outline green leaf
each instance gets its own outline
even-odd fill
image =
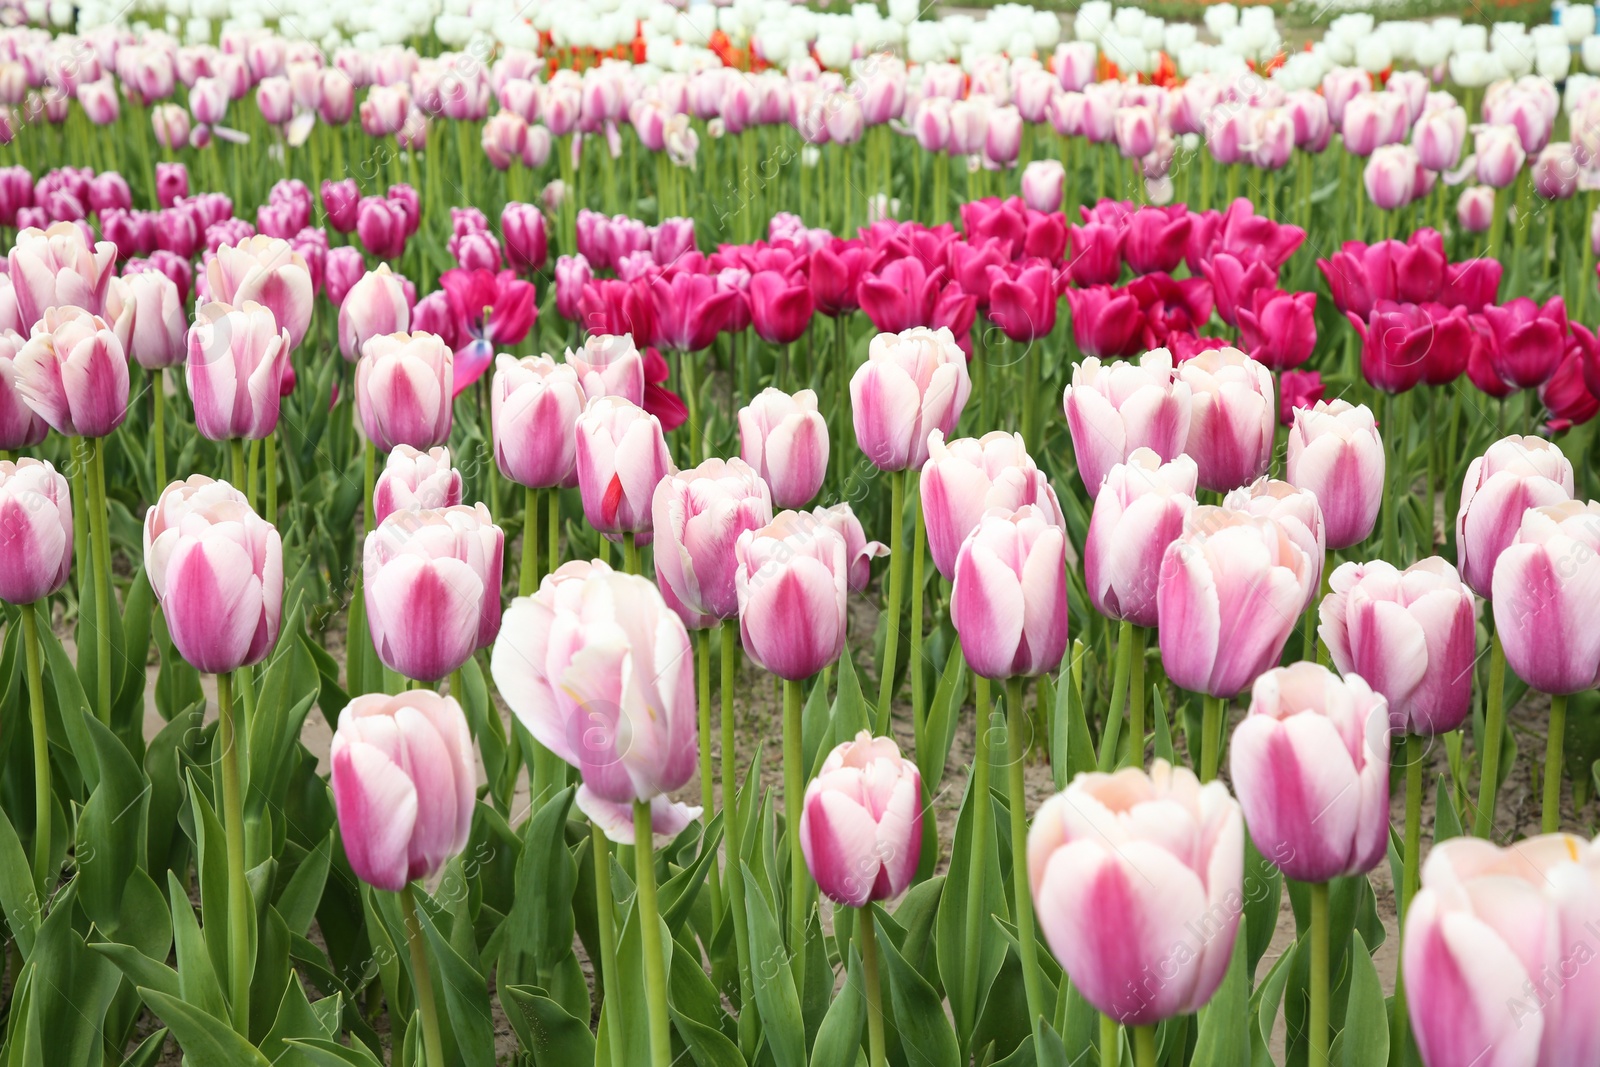
[[[310,1003],[298,976],[292,972],[285,984],[271,1027],[260,1042],[260,1051],[276,1065],[297,1064],[306,1061],[306,1057],[289,1048],[288,1042],[295,1038],[336,1038],[337,1027],[328,1025],[326,1021]],[[330,998],[336,1007],[340,998],[336,995]]]
[[[979,922],[978,959],[974,988],[966,988],[969,910],[976,908],[981,916],[1008,915],[998,848],[996,810],[991,798],[976,795],[970,775],[966,793],[958,815],[950,859],[938,908],[936,946],[938,973],[949,999],[963,1045],[971,1036],[981,1007],[1006,955],[1006,947],[984,920]],[[991,829],[982,848],[973,840],[973,823],[978,804],[985,804]],[[981,899],[970,900],[970,878],[974,869],[982,874]]]
[[[909,1062],[930,1067],[960,1067],[961,1055],[956,1037],[939,996],[922,975],[905,960],[891,938],[878,938],[887,973],[896,1028],[906,1051]],[[875,913],[881,914],[881,909],[874,905]]]
[[[79,818],[75,851],[79,869],[79,899],[89,917],[104,928],[116,929],[124,887],[134,868],[144,864],[148,781],[120,739],[95,718],[87,718],[84,724],[95,746],[101,778]]]
[[[579,873],[566,841],[566,824],[574,792],[570,787],[555,794],[535,811],[523,828],[522,849],[516,866],[514,903],[505,920],[507,935],[499,960],[498,981],[505,984],[536,986],[556,995],[568,1012],[586,1019],[590,1008],[587,985],[557,982],[557,974],[573,956],[574,913],[573,900]]]
[[[742,872],[746,885],[745,896],[751,948],[751,965],[753,990],[771,1054],[776,1067],[806,1067],[805,1035],[798,993],[795,987],[790,959],[766,895],[748,864],[742,864]]]
[[[1448,839],[1461,836],[1463,831],[1445,776],[1441,774],[1437,780],[1434,831],[1433,840],[1435,844]]]
[[[580,1021],[538,987],[509,984],[499,990],[502,1008],[524,1051],[531,1055],[536,1066],[568,1067],[595,1062],[595,1040],[588,1027],[587,1019]]]
[[[1237,932],[1230,962],[1222,983],[1211,1000],[1199,1013],[1199,1027],[1193,1062],[1211,1067],[1249,1067],[1251,1058],[1249,1016],[1250,989],[1247,974],[1247,931],[1241,926]]]
[[[69,883],[56,899],[36,938],[35,949],[23,971],[31,986],[29,1036],[50,1052],[34,1062],[48,1062],[49,1067],[102,1067],[104,1056],[102,1031],[107,1011],[122,980],[116,966],[90,950],[72,924],[76,909],[76,883]]]
[[[812,1051],[812,1063],[817,1064],[852,1064],[860,1052],[868,1009],[861,961],[853,945],[848,947],[847,979],[843,988],[835,998],[820,1027]]]
[[[1252,982],[1260,960],[1269,947],[1277,927],[1283,880],[1281,871],[1258,852],[1252,839],[1246,833],[1243,919],[1246,932],[1247,983]]]
[[[133,946],[109,942],[98,942],[88,946],[113,963],[132,985],[151,988],[173,997],[182,998],[182,992],[178,973],[163,963],[151,958]]]
[[[158,1060],[163,1049],[169,1031],[165,1028],[160,1028],[146,1037],[122,1062],[122,1067],[154,1067]]]
[[[309,928],[322,897],[332,858],[334,833],[330,831],[328,835],[318,847],[307,853],[285,887],[275,906],[289,931],[303,936]]]
[[[175,951],[182,998],[220,1019],[228,1017],[213,956],[197,922],[194,911],[176,874],[168,871],[169,898],[171,902]],[[218,937],[226,938],[226,912],[217,917]]]
[[[428,913],[428,909],[419,902],[418,919],[427,937],[434,967],[434,988],[441,996],[448,1026],[447,1043],[456,1047],[459,1063],[467,1067],[495,1067],[493,1023],[485,980],[440,933]]]
[[[966,664],[958,645],[950,650],[943,673],[929,705],[926,722],[915,754],[924,786],[930,796],[937,792],[947,765],[966,691]]]
[[[40,640],[46,663],[45,676],[53,680],[57,705],[62,724],[88,789],[92,791],[99,783],[99,766],[97,752],[92,737],[85,724],[86,720],[95,717],[76,672],[76,668],[48,627],[40,626]]]
[[[152,989],[140,987],[139,993],[151,1010],[171,1029],[191,1067],[271,1067],[270,1061],[226,1023],[182,1000]]]
[[[1351,961],[1351,976],[1344,1028],[1341,1033],[1345,1067],[1365,1067],[1388,1062],[1390,1042],[1385,1001],[1380,979],[1370,954],[1359,931],[1354,931],[1351,937],[1348,957]]]
[[[17,947],[26,961],[31,955],[35,937],[42,918],[39,898],[32,878],[30,864],[14,828],[4,810],[0,810],[0,908],[4,913],[7,927],[17,941]]]
[[[718,1029],[695,1020],[674,1009],[669,1009],[674,1023],[679,1034],[698,1067],[744,1067],[746,1062],[737,1045]],[[818,1064],[828,1061],[812,1060]]]
[[[1051,743],[1050,761],[1057,790],[1064,790],[1073,777],[1080,773],[1096,770],[1095,748],[1087,724],[1082,696],[1069,666],[1062,670],[1057,680],[1057,699]],[[1077,661],[1085,654],[1081,644],[1074,643],[1072,658]]]
[[[296,1038],[285,1042],[288,1046],[300,1051],[318,1067],[383,1067],[382,1063],[358,1042],[346,1047],[333,1040],[324,1038]]]

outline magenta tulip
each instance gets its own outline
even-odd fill
[[[929,271],[920,258],[913,256],[890,261],[878,270],[862,275],[857,286],[857,298],[861,309],[877,329],[883,332],[896,333],[932,324],[944,277],[942,268]]]
[[[396,511],[414,508],[427,510],[451,507],[461,504],[463,492],[462,472],[452,467],[449,449],[442,447],[421,451],[406,445],[399,445],[388,455],[384,469],[374,485],[374,521],[379,524]]]
[[[63,588],[71,570],[74,541],[70,490],[66,479],[47,461],[26,458],[16,461],[0,460],[0,542],[6,549],[0,556],[0,600],[15,605],[30,604]]]
[[[761,270],[751,276],[748,297],[754,331],[765,341],[775,344],[787,344],[798,339],[810,324],[815,307],[809,284],[801,276],[789,277],[775,270]]]
[[[958,422],[972,388],[965,357],[949,329],[917,327],[898,334],[879,333],[870,344],[867,361],[857,368],[850,382],[852,417],[858,446],[879,469],[889,472],[921,468],[928,456],[928,433],[936,429],[949,434]]]
[[[1137,299],[1126,289],[1113,289],[1107,286],[1096,286],[1086,289],[1069,287],[1064,292],[1070,311],[1074,342],[1078,349],[1091,358],[1102,358],[1130,356],[1140,349],[1141,328],[1144,324]]]
[[[1356,406],[1339,399],[1296,409],[1288,437],[1286,475],[1288,482],[1314,493],[1321,508],[1329,549],[1345,549],[1365,541],[1376,524],[1383,495],[1386,465],[1383,446],[1372,412],[1364,405]]]
[[[1492,581],[1500,555],[1514,540],[1525,512],[1531,508],[1562,503],[1572,498],[1575,484],[1573,467],[1556,444],[1543,438],[1512,436],[1499,440],[1469,465],[1463,484],[1455,527],[1457,564],[1463,580],[1481,597],[1492,596]]]
[[[1109,471],[1095,499],[1083,555],[1084,578],[1091,604],[1105,617],[1149,628],[1157,624],[1157,582],[1166,548],[1181,535],[1187,515],[1196,507],[1196,465],[1187,454],[1164,463],[1150,449],[1141,447]]]
[[[570,488],[576,486],[576,422],[588,401],[574,366],[555,363],[547,354],[519,359],[505,353],[498,356],[491,386],[492,425],[496,463],[502,475],[514,483],[531,488]]]
[[[989,511],[962,545],[956,564],[950,614],[968,664],[977,675],[993,679],[1038,675],[1059,666],[1068,638],[1065,531],[1037,507],[1027,504],[1013,512]]]
[[[1254,295],[1250,307],[1238,307],[1236,316],[1241,335],[1241,345],[1253,359],[1277,373],[1303,365],[1315,350],[1317,339],[1315,320],[1316,294],[1312,292],[1290,293],[1275,289],[1258,289]]]
[[[696,352],[709,347],[726,324],[730,306],[740,298],[736,291],[719,288],[715,278],[709,275],[680,272],[668,277],[663,275],[652,278],[649,283],[655,311],[658,339],[663,346],[681,352]]]
[[[1057,295],[1054,269],[1045,260],[1031,260],[1013,264],[1004,269],[989,267],[989,317],[1011,341],[1022,343],[1032,342],[1049,335],[1055,327],[1057,311]]]
[[[591,399],[576,421],[575,467],[585,516],[590,525],[613,541],[621,540],[623,533],[634,534],[639,545],[649,543],[652,530],[651,504],[657,484],[676,470],[668,453],[659,419],[619,395]]]
[[[1493,365],[1500,378],[1515,388],[1532,388],[1543,384],[1555,373],[1565,352],[1568,320],[1564,300],[1560,295],[1554,295],[1542,306],[1528,297],[1517,297],[1500,306],[1486,306],[1482,313],[1494,337]]]
[[[770,487],[773,506],[782,509],[801,508],[811,501],[820,489],[827,471],[830,443],[826,422],[818,411],[816,394],[811,390],[801,390],[792,396],[769,386],[738,412],[742,457]]]
[[[403,443],[422,450],[448,442],[452,421],[452,353],[438,336],[420,332],[412,334],[396,333],[372,338],[364,344],[364,354],[356,365],[355,394],[357,412],[364,435],[383,453]]]
[[[772,521],[771,493],[753,468],[740,459],[711,459],[690,470],[665,476],[656,486],[651,505],[657,578],[689,612],[715,620],[732,618],[739,612],[734,576],[737,565],[733,546],[745,531],[763,528]]]
[[[990,509],[999,508],[1009,512],[1026,505],[1038,505],[1046,519],[1064,528],[1059,502],[1048,481],[1029,456],[1020,435],[996,430],[981,437],[945,441],[943,431],[933,430],[928,437],[928,459],[921,471],[920,488],[929,555],[942,576],[954,580],[957,559],[963,543]]]
[[[892,737],[873,737],[864,729],[851,741],[840,744],[829,753],[817,775],[806,788],[799,832],[805,861],[822,894],[837,904],[856,907],[897,897],[909,887],[920,859],[922,814],[920,773],[914,761],[903,758]]]
[[[770,672],[789,681],[803,681],[837,660],[844,649],[849,562],[845,538],[830,526],[799,512],[784,511],[764,528],[743,533],[734,546],[738,566],[735,575],[743,647],[755,663]]]
[[[1186,209],[1178,204],[1167,208],[1143,207],[1129,216],[1122,251],[1131,269],[1138,275],[1158,272],[1171,273],[1184,259],[1185,248],[1193,223]]]

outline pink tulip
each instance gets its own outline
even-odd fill
[[[1236,510],[1200,506],[1190,513],[1181,536],[1166,548],[1156,592],[1162,661],[1171,680],[1184,689],[1219,697],[1232,697],[1250,685],[1261,673],[1276,664],[1313,585],[1319,561],[1311,559],[1276,520]]]
[[[17,461],[0,460],[0,543],[6,546],[0,557],[0,600],[14,605],[29,604],[52,594],[64,586],[71,570],[74,541],[71,499],[68,482],[49,462],[25,457]]]
[[[50,307],[33,328],[33,333],[12,361],[18,393],[31,409],[53,429],[66,436],[105,437],[123,423],[127,413],[129,390],[128,365],[121,341],[102,318],[72,306]]]
[[[748,296],[753,326],[758,336],[772,344],[787,344],[798,339],[810,324],[815,308],[809,284],[803,276],[789,277],[774,269],[753,272],[750,282]]]
[[[105,240],[90,246],[83,229],[71,222],[56,222],[43,230],[28,228],[18,233],[9,255],[9,274],[23,330],[31,329],[50,307],[77,307],[97,315],[103,312],[116,258],[116,246]]]
[[[476,771],[467,719],[455,698],[422,689],[391,696],[379,693],[355,697],[341,710],[330,748],[331,783],[344,851],[356,876],[373,887],[398,892],[410,882],[430,877],[467,846],[475,806]]]
[[[1468,836],[1436,844],[1421,869],[1421,888],[1408,912],[1402,948],[1402,968],[1413,1029],[1423,1062],[1432,1065],[1472,1064],[1476,1067],[1550,1067],[1593,1062],[1600,1056],[1600,975],[1591,965],[1591,936],[1600,918],[1600,855],[1593,844],[1570,834],[1548,834],[1522,840],[1506,848]]]
[[[1312,564],[1308,581],[1303,591],[1302,612],[1312,606],[1319,588],[1326,554],[1326,542],[1324,522],[1318,498],[1309,490],[1299,488],[1288,482],[1262,477],[1251,484],[1229,492],[1223,500],[1223,509],[1273,519]]]
[[[1188,212],[1179,204],[1169,208],[1144,207],[1130,214],[1121,250],[1130,268],[1137,274],[1173,271],[1184,259],[1185,246],[1193,224]]]
[[[38,445],[48,434],[49,426],[27,403],[21,392],[15,358],[26,342],[15,331],[2,331],[0,335],[0,450],[12,451]]]
[[[1287,876],[1301,882],[1324,883],[1338,877],[1365,874],[1385,859],[1388,843],[1390,721],[1386,700],[1356,674],[1341,678],[1318,663],[1302,662],[1265,672],[1254,683],[1249,713],[1233,732],[1229,772],[1256,849]]]
[[[921,775],[914,761],[903,758],[892,737],[874,737],[863,729],[854,740],[840,744],[829,753],[817,775],[806,788],[799,832],[805,861],[822,894],[837,904],[856,907],[897,897],[909,887],[921,857]]]
[[[1288,439],[1286,473],[1288,482],[1314,493],[1326,523],[1328,548],[1347,549],[1367,539],[1376,524],[1383,493],[1386,464],[1383,446],[1372,412],[1364,405],[1356,406],[1339,399],[1296,410]]]
[[[1514,435],[1501,439],[1470,464],[1464,480],[1456,522],[1457,564],[1463,580],[1480,596],[1491,597],[1493,576],[1500,556],[1514,540],[1525,512],[1531,508],[1559,504],[1574,497],[1574,469],[1556,444],[1540,437]]]
[[[660,422],[655,416],[620,396],[593,397],[576,422],[576,472],[585,515],[591,527],[615,541],[625,533],[635,534],[640,545],[649,542],[652,531],[651,503],[658,483],[676,470],[667,451]]]
[[[359,187],[353,178],[335,182],[324,179],[321,186],[321,197],[328,225],[346,235],[356,228],[358,207],[361,196]]]
[[[657,578],[689,612],[715,620],[733,618],[739,611],[734,577],[737,564],[733,546],[745,531],[763,528],[773,520],[770,493],[753,468],[740,459],[729,460],[711,459],[688,471],[667,475],[656,485],[651,506]]]
[[[1545,693],[1568,694],[1593,688],[1600,683],[1600,629],[1591,622],[1600,585],[1600,503],[1571,500],[1529,509],[1522,514],[1514,539],[1499,556],[1493,571],[1492,592],[1496,633],[1503,641],[1507,665],[1530,686]]]
[[[1530,388],[1544,384],[1555,373],[1565,352],[1567,333],[1567,314],[1563,298],[1557,293],[1542,306],[1528,297],[1517,297],[1500,306],[1486,306],[1483,315],[1495,339],[1493,361],[1498,377],[1515,388]]]
[[[452,467],[449,449],[442,447],[421,451],[406,445],[399,445],[388,455],[384,469],[376,481],[374,492],[374,520],[380,524],[394,512],[412,508],[428,510],[457,506],[462,503],[463,485],[461,472]]]
[[[1467,130],[1468,122],[1465,110],[1458,106],[1424,112],[1417,121],[1412,132],[1412,142],[1422,166],[1437,172],[1453,171],[1458,165]]]
[[[930,557],[941,574],[953,581],[958,555],[963,543],[987,512],[995,507],[1010,512],[1027,505],[1037,505],[1047,521],[1064,527],[1059,502],[1047,479],[1029,456],[1020,435],[996,430],[979,439],[968,438],[946,441],[942,430],[933,430],[927,439],[928,459],[921,471],[920,488]]]
[[[1254,480],[1266,471],[1272,455],[1276,409],[1271,371],[1233,347],[1205,351],[1178,366],[1175,377],[1188,386],[1191,394],[1191,415],[1185,449],[1198,462],[1200,487],[1224,492]]]
[[[600,333],[588,336],[579,350],[566,349],[564,359],[577,373],[587,401],[603,396],[617,396],[642,406],[645,392],[644,359],[629,335],[612,335]]]
[[[1470,233],[1484,233],[1491,230],[1495,208],[1495,189],[1484,185],[1466,187],[1459,195],[1457,203],[1457,220],[1463,230]]]
[[[1031,161],[1024,169],[1021,181],[1022,196],[1028,207],[1041,212],[1056,212],[1061,206],[1066,176],[1063,165],[1056,159]]]
[[[507,260],[510,266],[519,273],[526,274],[543,270],[548,256],[548,238],[544,215],[535,205],[511,202],[501,212],[501,226]]]
[[[1110,468],[1126,461],[1137,448],[1149,448],[1165,463],[1185,452],[1190,432],[1193,404],[1191,386],[1174,372],[1172,355],[1162,348],[1144,354],[1136,364],[1128,360],[1105,363],[1093,355],[1073,367],[1072,379],[1064,394],[1064,406],[1080,477],[1089,492],[1097,496]]]
[[[801,508],[811,501],[820,489],[827,471],[830,443],[826,422],[818,411],[816,394],[811,390],[801,390],[792,396],[774,388],[766,388],[738,413],[742,457],[769,486],[774,506],[782,509]]]
[[[501,623],[500,600],[504,536],[482,503],[425,510],[396,510],[366,536],[363,561],[365,602],[374,647],[382,664],[407,678],[428,682],[438,681],[463,665],[476,649],[488,647],[497,635]]]
[[[285,240],[258,235],[236,243],[220,247],[205,269],[210,299],[238,307],[253,301],[270,309],[280,327],[289,332],[291,350],[298,347],[309,325],[315,294],[312,278],[304,257]]]
[[[1157,582],[1166,548],[1182,534],[1186,518],[1195,509],[1197,466],[1187,454],[1164,463],[1150,448],[1136,448],[1125,462],[1111,467],[1096,497],[1083,553],[1084,578],[1091,604],[1105,617],[1149,628],[1157,624]]]
[[[1058,301],[1054,269],[1042,258],[1010,264],[1007,268],[989,267],[990,318],[1010,340],[1020,343],[1030,343],[1048,336],[1055,327]]]
[[[144,518],[144,562],[146,575],[180,656],[201,672],[220,674],[263,661],[276,644],[281,617],[283,589],[282,544],[277,530],[253,511],[243,493],[226,483],[194,474],[188,480],[170,484]]]
[[[532,488],[570,488],[576,485],[576,422],[588,399],[573,366],[556,363],[547,355],[519,359],[507,354],[498,355],[491,387],[492,421],[496,462],[503,476],[515,483]]]
[[[1351,99],[1344,109],[1341,124],[1341,131],[1345,147],[1351,153],[1360,157],[1373,156],[1378,148],[1395,143],[1402,138],[1406,127],[1404,99],[1396,94],[1381,92],[1364,92]]]
[[[409,235],[408,224],[404,207],[400,202],[376,196],[366,196],[359,202],[357,210],[356,232],[359,239],[368,252],[381,259],[396,260],[403,254]]]
[[[1276,289],[1261,288],[1255,291],[1250,307],[1239,306],[1235,311],[1241,335],[1241,344],[1252,358],[1273,371],[1280,372],[1298,367],[1311,357],[1317,342],[1315,319],[1316,294],[1312,292],[1286,292]]]
[[[898,334],[880,333],[871,341],[867,361],[857,368],[850,382],[852,416],[858,446],[879,469],[890,472],[920,468],[928,457],[927,438],[933,429],[951,433],[959,419],[972,389],[964,355],[949,329],[917,327]]]
[[[1027,843],[1029,881],[1040,930],[1077,990],[1097,1009],[1128,1026],[1142,1026],[1198,1010],[1212,997],[1228,969],[1242,912],[1244,828],[1239,806],[1219,781],[1202,786],[1192,772],[1157,758],[1148,774],[1141,769],[1077,775],[1066,791],[1047,800],[1035,815]]]
[[[214,301],[199,308],[187,339],[186,380],[194,406],[196,429],[204,438],[220,441],[238,438],[249,440],[262,440],[276,429],[279,417],[279,387],[290,367],[290,346],[288,329],[280,330],[270,310],[252,301],[238,308]]]
[[[810,512],[795,512],[795,521],[801,525],[812,522],[828,527],[845,539],[849,591],[856,593],[864,591],[870,582],[872,561],[890,555],[889,547],[881,542],[867,540],[863,526],[848,502],[830,506],[818,506]]]
[[[410,328],[411,309],[402,279],[391,272],[387,264],[380,264],[376,270],[366,273],[348,289],[339,304],[338,327],[340,352],[347,361],[354,362],[360,358],[366,341],[377,336],[407,332]]]
[[[106,302],[106,315],[124,345],[125,351],[148,371],[176,365],[185,359],[188,326],[178,286],[163,273],[152,270],[127,275],[114,281],[109,289]]]
[[[711,345],[726,324],[730,307],[741,298],[736,291],[719,288],[715,278],[709,275],[680,272],[668,278],[660,275],[648,282],[654,307],[659,341],[663,347],[686,353],[701,351]]]
[[[1476,172],[1479,183],[1497,189],[1505,188],[1511,185],[1520,173],[1527,157],[1515,127],[1490,125],[1476,128],[1474,132],[1476,152]]]
[[[845,538],[831,526],[801,513],[784,511],[765,527],[743,533],[734,545],[738,565],[735,578],[743,646],[752,659],[764,669],[786,680],[803,681],[839,659],[846,635],[846,599],[850,565]]]
[[[403,443],[422,450],[446,443],[452,426],[453,356],[442,340],[433,334],[421,333],[395,333],[371,338],[364,344],[364,354],[356,365],[355,392],[357,412],[365,437],[384,453]]]
[[[156,180],[157,202],[163,208],[170,207],[180,199],[187,197],[190,189],[189,176],[186,166],[182,163],[157,162],[156,167]]]
[[[962,545],[956,564],[950,614],[968,664],[976,674],[993,679],[1038,675],[1059,666],[1066,647],[1068,632],[1065,531],[1036,506],[1026,505],[1012,512],[988,511]]]
[[[1471,683],[1476,649],[1475,598],[1448,562],[1432,556],[1400,571],[1388,562],[1344,563],[1328,579],[1332,592],[1321,602],[1319,633],[1340,673],[1360,676],[1388,700],[1391,727],[1397,732],[1434,736],[1456,729],[1471,711]]]

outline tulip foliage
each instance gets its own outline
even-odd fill
[[[413,11],[300,13],[325,35],[241,11],[220,29],[184,5],[184,39],[125,28],[97,0],[32,27],[19,4],[0,23],[0,600],[0,1062],[10,1065],[742,1067],[1373,1065],[1564,1067],[1599,1063],[1600,846],[1592,837],[1600,772],[1600,343],[1596,343],[1600,92],[1571,62],[1600,59],[1589,8],[1532,31],[1342,16],[1305,52],[1285,48],[1269,8],[1205,8],[1208,31],[1090,0],[1063,43],[1058,15],[1005,4],[983,20],[749,5],[444,5],[419,28]]]

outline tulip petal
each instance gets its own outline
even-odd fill
[[[358,877],[377,888],[394,891],[404,888],[408,878],[407,851],[418,811],[417,789],[400,767],[372,745],[361,743],[336,744],[331,754],[333,791],[344,850]]]

